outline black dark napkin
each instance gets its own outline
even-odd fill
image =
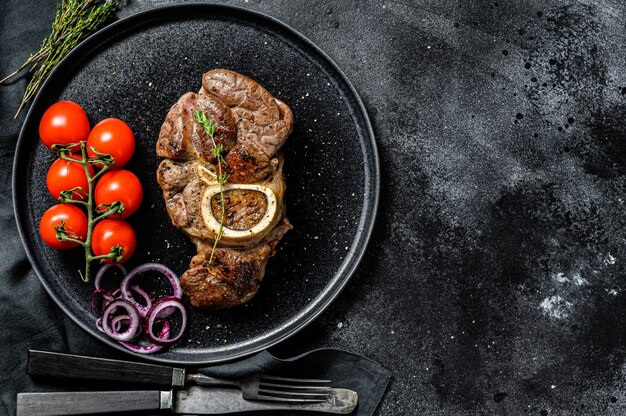
[[[26,356],[29,348],[62,351],[79,354],[128,360],[132,358],[101,343],[82,330],[63,314],[46,293],[27,260],[19,238],[14,218],[11,197],[11,171],[15,146],[26,110],[14,121],[13,115],[19,104],[27,82],[27,77],[22,77],[0,87],[0,228],[1,232],[0,247],[0,415],[13,415],[15,411],[15,399],[17,392],[36,391],[106,390],[115,388],[106,383],[90,383],[41,378],[30,378],[26,373]],[[289,359],[279,359],[265,351],[237,362],[197,370],[210,375],[228,377],[237,377],[257,371],[271,372],[286,375],[330,378],[334,385],[356,390],[359,394],[359,406],[355,415],[371,415],[375,410],[389,382],[389,373],[378,364],[366,358],[343,351],[326,349],[318,350]],[[0,77],[17,67],[40,45],[41,41],[49,32],[57,1],[5,0],[0,7]],[[125,8],[132,3],[121,2]]]

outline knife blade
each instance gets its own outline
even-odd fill
[[[354,410],[358,402],[357,392],[345,389],[333,389],[327,401],[312,403],[294,403],[263,401],[250,401],[243,399],[241,391],[227,388],[192,386],[188,389],[175,392],[169,391],[132,391],[33,393],[19,393],[17,397],[16,416],[43,416],[89,414],[146,410],[171,410],[177,414],[214,415],[263,410],[283,410],[304,411],[341,414],[348,414]]]

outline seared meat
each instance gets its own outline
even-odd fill
[[[195,239],[198,253],[192,260],[190,269],[181,276],[181,283],[185,293],[195,307],[210,309],[228,308],[248,302],[257,292],[264,274],[268,258],[275,253],[276,244],[288,230],[292,228],[287,218],[283,217],[281,223],[277,226],[258,244],[243,250],[224,248],[216,248],[211,264],[207,263],[213,246],[205,240]]]
[[[289,107],[281,101],[274,98],[267,90],[251,79],[245,76],[229,70],[218,69],[203,74],[202,85],[199,95],[208,95],[212,94],[220,99],[231,108],[237,123],[237,143],[226,158],[229,176],[232,181],[239,183],[253,183],[265,178],[268,173],[270,159],[282,146],[293,128],[293,115]]]
[[[204,73],[199,93],[186,93],[171,108],[161,129],[156,149],[158,155],[165,158],[158,167],[157,180],[163,191],[167,211],[174,225],[188,235],[196,243],[197,255],[191,260],[190,269],[181,277],[181,283],[193,306],[212,309],[232,307],[247,302],[258,290],[268,258],[274,254],[274,248],[280,239],[291,226],[284,214],[284,198],[285,184],[282,170],[283,158],[279,151],[293,127],[293,115],[288,106],[251,79],[229,70],[218,69]],[[194,110],[204,111],[216,126],[215,141],[222,145],[228,179],[223,188],[225,200],[223,232],[210,262],[214,243],[219,231],[222,208],[220,204],[220,186],[216,179],[217,168],[212,141],[193,118]]]
[[[215,139],[217,143],[221,143],[226,152],[231,149],[237,139],[237,131],[235,119],[230,108],[217,98],[209,94],[198,95],[190,92],[183,95],[170,110],[162,126],[157,144],[157,154],[162,157],[185,160],[192,159],[199,159],[205,161],[213,161],[212,142],[201,127],[193,120],[193,110],[201,110],[211,117],[216,125]]]
[[[157,180],[163,191],[166,208],[173,224],[191,237],[197,237],[214,241],[216,232],[207,227],[206,220],[203,210],[219,196],[219,186],[206,184],[213,178],[203,179],[199,172],[203,172],[204,165],[200,164],[196,161],[189,161],[183,162],[166,159],[162,161],[157,170]],[[238,185],[232,183],[230,177],[224,188],[225,197],[234,190],[243,191],[255,191],[251,189],[234,188],[231,192],[228,188],[232,186],[248,187],[253,186],[259,186],[269,189],[275,195],[276,203],[270,206],[271,202],[266,200],[267,208],[263,215],[271,214],[271,224],[261,232],[248,234],[244,236],[231,237],[228,233],[224,233],[220,241],[220,245],[229,246],[246,247],[259,241],[278,223],[283,214],[282,202],[284,197],[285,187],[284,178],[282,170],[282,155],[277,155],[272,166],[273,174],[265,180],[254,184]],[[225,200],[227,213],[230,218],[225,218],[224,225],[233,230],[250,230],[249,224],[257,224],[248,215],[259,216],[255,213],[245,213],[248,204],[252,204],[256,196],[249,192],[251,200],[246,204],[240,203],[236,205]],[[209,214],[215,218],[221,218],[221,211],[219,217],[213,214],[217,211],[211,208]],[[212,195],[206,194],[210,187],[215,191]]]

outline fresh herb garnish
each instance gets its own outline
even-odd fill
[[[219,223],[219,229],[215,239],[208,263],[208,265],[211,265],[217,245],[223,234],[223,226],[225,218],[225,208],[224,185],[227,181],[228,177],[226,173],[223,171],[223,167],[226,163],[222,154],[223,152],[223,148],[222,143],[218,144],[215,139],[216,126],[210,117],[200,110],[195,110],[193,113],[193,117],[196,122],[202,126],[205,132],[211,140],[212,144],[212,151],[213,155],[217,161],[217,180],[220,187],[220,195],[221,217]]]
[[[94,218],[94,185],[99,177],[114,163],[114,158],[110,155],[98,152],[94,147],[88,146],[84,141],[77,144],[63,145],[64,146],[54,145],[52,150],[57,150],[58,157],[71,163],[78,163],[83,166],[88,183],[88,190],[77,187],[60,192],[59,200],[63,203],[71,203],[85,206],[87,211],[88,226],[85,241],[81,240],[76,236],[66,230],[64,222],[59,226],[55,227],[57,239],[61,241],[71,241],[84,247],[86,261],[84,275],[80,274],[83,281],[88,282],[90,278],[90,265],[92,261],[110,259],[113,263],[123,258],[123,249],[120,245],[113,246],[107,255],[94,255],[91,244],[92,231],[95,225],[104,218],[117,214],[121,214],[124,210],[124,206],[119,200],[102,207],[107,210]],[[92,176],[89,168],[89,164],[101,167],[100,171]],[[71,149],[80,147],[80,158],[73,158]],[[72,198],[77,190],[83,195],[87,195],[87,200]],[[93,152],[94,156],[89,156],[87,149]]]
[[[52,30],[50,35],[44,39],[38,52],[32,55],[16,70],[1,80],[1,84],[30,66],[29,72],[34,72],[32,78],[27,86],[20,105],[15,115],[17,117],[27,102],[29,102],[52,70],[83,38],[100,27],[112,14],[116,7],[116,0],[107,0],[97,5],[95,0],[63,0],[57,7],[55,19],[52,24]]]

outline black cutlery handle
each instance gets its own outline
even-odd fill
[[[151,410],[172,409],[172,391],[112,391],[110,392],[76,392],[42,393],[18,393],[17,398],[16,416],[44,416],[90,414]]]
[[[182,387],[185,383],[185,369],[157,365],[83,356],[56,352],[29,350],[27,372],[31,375],[40,375],[79,379],[85,379],[134,383],[164,387]]]

